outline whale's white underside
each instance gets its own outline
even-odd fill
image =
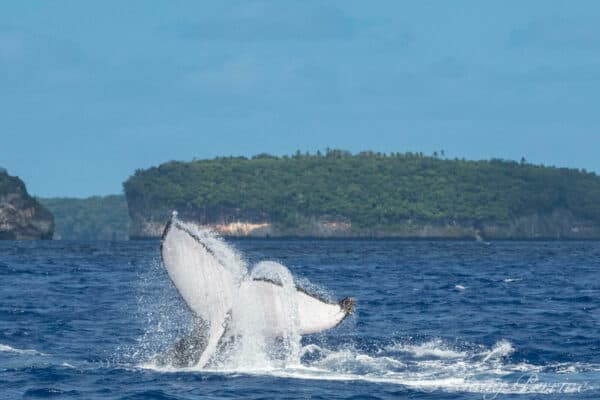
[[[198,367],[204,367],[211,359],[217,350],[220,341],[230,327],[235,326],[235,301],[250,302],[262,310],[258,323],[265,335],[278,336],[289,327],[289,319],[286,313],[284,289],[282,285],[269,280],[252,280],[246,275],[242,260],[232,251],[228,250],[212,231],[195,229],[177,219],[175,214],[163,232],[161,247],[162,260],[169,276],[183,299],[196,318],[202,321],[207,330],[205,347],[197,363]],[[353,302],[340,304],[328,302],[298,288],[292,291],[297,311],[295,322],[299,335],[319,332],[335,327],[350,313]]]

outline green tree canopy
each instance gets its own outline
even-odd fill
[[[311,217],[327,216],[350,220],[354,229],[385,229],[408,219],[418,221],[492,221],[503,223],[518,216],[533,213],[549,213],[556,209],[565,209],[580,217],[600,223],[600,176],[574,169],[548,167],[496,159],[485,161],[450,160],[414,154],[362,152],[354,155],[344,150],[329,150],[324,154],[310,155],[297,152],[293,157],[279,157],[263,154],[251,158],[239,157],[225,157],[187,162],[172,161],[146,170],[139,170],[124,183],[130,214],[163,221],[172,209],[197,217],[210,214],[211,210],[235,210],[244,215],[257,218],[268,218],[274,225],[284,229],[292,227]]]

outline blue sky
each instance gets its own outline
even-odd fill
[[[443,149],[448,157],[521,159],[549,165],[576,167],[600,172],[600,2],[594,1],[376,1],[100,1],[1,1],[0,5],[0,165],[24,179],[31,193],[42,196],[83,196],[121,192],[121,183],[136,170],[169,161],[229,155],[280,154],[339,147],[352,151],[420,151],[428,154]]]

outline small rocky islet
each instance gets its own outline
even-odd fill
[[[6,170],[0,170],[0,239],[7,240],[29,240],[52,239],[54,231],[54,218],[52,213],[29,194],[23,181],[17,177],[9,175]]]

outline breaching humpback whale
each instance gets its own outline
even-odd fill
[[[269,279],[252,277],[248,275],[243,262],[236,253],[227,248],[213,231],[198,229],[178,219],[174,211],[164,230],[161,239],[161,258],[168,275],[182,298],[195,317],[194,329],[186,336],[179,340],[165,356],[166,362],[180,366],[196,366],[201,368],[207,366],[223,343],[235,334],[236,306],[240,302],[249,302],[260,310],[256,323],[266,336],[277,337],[290,326],[284,303],[289,294],[284,292],[284,284]],[[300,335],[320,332],[338,326],[351,312],[356,301],[348,296],[338,303],[329,302],[298,287],[292,287],[292,294],[296,312],[294,320],[295,328]]]

